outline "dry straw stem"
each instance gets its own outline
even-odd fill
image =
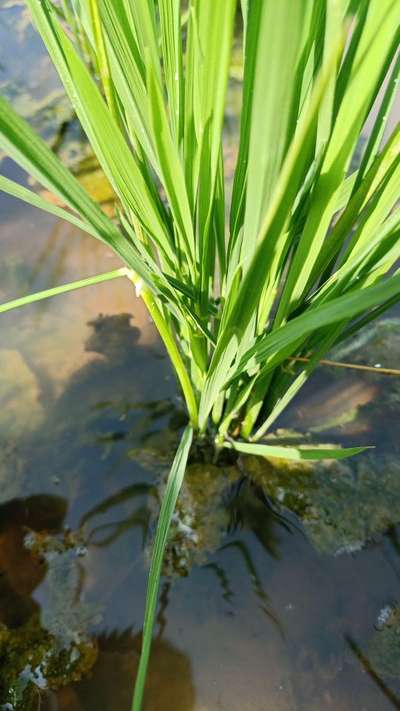
[[[318,365],[349,369],[367,372],[376,374],[394,376],[400,376],[400,370],[378,366],[370,366],[359,364],[349,363],[325,359],[318,360]],[[290,357],[288,360],[292,362],[310,363],[312,359],[305,357]]]

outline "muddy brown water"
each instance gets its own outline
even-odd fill
[[[204,464],[204,475],[213,503],[197,495],[201,466],[193,474],[193,493],[183,500],[175,529],[178,540],[167,575],[163,578],[145,706],[146,711],[383,711],[400,707],[400,645],[386,635],[385,621],[400,602],[399,459],[400,392],[391,379],[324,370],[315,375],[277,426],[300,433],[311,432],[318,441],[377,445],[376,451],[361,456],[351,469],[335,472],[331,480],[351,488],[338,489],[319,476],[311,494],[303,482],[295,493],[286,473],[260,487],[260,477],[248,478],[246,462],[237,473],[228,470],[225,485],[215,484],[213,469]],[[144,309],[127,283],[119,280],[30,306],[0,317],[0,623],[15,636],[33,619],[57,641],[71,649],[82,639],[93,641],[97,657],[79,681],[66,678],[52,690],[36,675],[32,707],[55,711],[128,711],[138,661],[148,561],[160,486],[182,426],[182,405],[168,361]],[[2,253],[0,291],[1,301],[48,286],[114,268],[116,260],[107,249],[66,224],[0,195]],[[382,366],[399,363],[400,345],[392,330],[383,330],[370,347],[361,344],[357,354],[383,352]],[[27,537],[42,535],[60,547],[35,555],[26,543]],[[1,171],[17,180],[24,177],[9,160],[2,160]],[[3,656],[0,681],[4,686],[7,660]],[[41,48],[35,43],[32,48],[47,68]],[[0,699],[0,708],[12,709],[10,698]],[[65,538],[72,537],[70,563]],[[7,12],[19,13],[17,4]]]

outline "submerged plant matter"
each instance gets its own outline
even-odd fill
[[[1,664],[0,687],[0,708],[4,711],[25,711],[29,709],[40,708],[40,695],[48,689],[56,689],[67,685],[73,681],[78,681],[88,673],[96,662],[97,648],[95,641],[86,640],[69,648],[60,646],[57,639],[41,626],[38,615],[34,615],[26,624],[10,630],[0,625],[0,658]]]
[[[0,708],[21,711],[40,707],[42,694],[80,680],[90,671],[96,662],[98,649],[96,641],[90,637],[88,630],[98,615],[98,608],[79,599],[79,558],[84,552],[81,542],[74,534],[55,535],[30,531],[25,538],[25,547],[32,552],[32,560],[37,559],[47,563],[46,587],[48,595],[48,603],[40,615],[36,610],[24,624],[8,627],[0,625]]]
[[[262,488],[266,496],[276,502],[282,508],[296,513],[302,521],[307,536],[318,552],[338,555],[358,551],[368,543],[375,540],[400,521],[400,466],[396,458],[387,456],[379,458],[371,455],[356,462],[354,466],[336,462],[313,465],[308,462],[285,462],[273,463],[253,457],[244,458],[243,467],[249,478]]]
[[[390,606],[388,605],[380,611],[376,624],[376,629],[368,643],[366,650],[367,656],[373,668],[385,675],[393,677],[400,677],[400,647],[399,643],[400,627],[400,608],[397,606]]]
[[[0,147],[59,201],[61,206],[2,176],[0,189],[70,222],[109,245],[122,260],[122,268],[1,305],[0,312],[76,288],[125,275],[143,299],[167,349],[183,393],[190,422],[177,453],[163,501],[152,566],[141,660],[133,709],[140,709],[162,559],[170,523],[194,432],[221,447],[234,448],[240,452],[295,459],[340,458],[360,449],[281,447],[258,443],[331,347],[357,331],[400,299],[400,272],[396,266],[400,252],[399,217],[395,207],[399,182],[399,128],[382,140],[398,80],[400,58],[396,57],[400,8],[397,0],[242,0],[243,38],[243,95],[239,149],[227,222],[222,138],[226,89],[238,0],[156,0],[72,0],[59,5],[48,0],[27,0],[30,11],[62,80],[77,115],[117,198],[117,220],[112,222],[33,130],[0,99]],[[361,148],[359,167],[350,172],[363,126],[373,110],[373,129]],[[308,362],[286,367],[288,357],[308,357]],[[376,99],[386,76],[385,88],[379,104]]]

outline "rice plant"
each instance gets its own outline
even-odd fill
[[[131,280],[144,301],[166,347],[186,403],[188,421],[171,470],[161,510],[149,580],[141,658],[132,710],[141,708],[163,557],[170,521],[182,481],[193,436],[214,442],[214,446],[266,456],[299,459],[337,458],[357,453],[361,449],[282,447],[260,442],[327,352],[340,340],[346,339],[400,299],[398,188],[399,184],[399,127],[389,137],[385,128],[398,84],[399,0],[241,0],[66,0],[60,7],[49,0],[26,0],[33,18],[96,155],[118,198],[118,219],[111,222],[45,144],[2,98],[0,102],[0,146],[31,176],[61,201],[61,208],[24,186],[0,176],[0,189],[68,221],[110,246],[121,260],[121,268],[3,304],[0,311],[100,281],[123,276]],[[226,199],[223,142],[224,113],[235,23],[242,24],[243,82],[240,138],[231,200]],[[351,167],[364,125],[373,114],[373,127],[362,147],[358,168]]]

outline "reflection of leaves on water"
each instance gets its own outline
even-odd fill
[[[221,588],[222,594],[223,599],[227,602],[232,602],[234,595],[233,591],[231,588],[228,575],[224,569],[222,565],[218,564],[215,562],[210,562],[203,566],[205,570],[206,569],[214,572],[219,582]]]
[[[90,534],[89,539],[90,544],[96,547],[106,547],[112,544],[127,531],[139,527],[142,531],[142,547],[144,547],[148,533],[150,517],[150,513],[147,505],[136,509],[131,515],[124,519],[119,521],[104,524],[94,527]]]
[[[156,390],[154,379],[163,379],[151,360],[152,352],[138,345],[136,332],[127,315],[120,315],[119,319],[100,319],[92,331],[87,348],[101,356],[79,370],[69,381],[62,396],[56,399],[47,412],[45,422],[25,446],[25,475],[34,470],[37,485],[43,475],[49,478],[49,470],[60,477],[70,496],[78,499],[80,522],[88,528],[90,543],[99,548],[110,545],[132,527],[145,537],[149,526],[149,498],[155,500],[161,496],[162,485],[157,493],[153,481],[164,476],[183,417],[165,389],[158,401],[149,402],[145,399]],[[256,460],[263,471],[261,481],[244,466],[244,471],[265,490],[267,500],[248,481],[237,490],[237,482],[244,472],[239,470],[231,480],[221,481],[221,490],[215,491],[213,471],[210,486],[204,487],[204,473],[210,470],[209,463],[201,464],[193,481],[202,481],[204,498],[215,498],[211,505],[219,507],[217,533],[212,546],[202,557],[208,571],[217,577],[223,598],[232,605],[234,586],[228,555],[243,562],[254,593],[264,613],[274,618],[257,559],[253,557],[253,544],[245,552],[242,544],[249,536],[256,538],[270,555],[279,558],[279,530],[290,530],[293,523],[278,506],[297,511],[316,546],[325,546],[324,550],[336,551],[359,535],[375,536],[387,523],[386,514],[397,515],[398,467],[386,457],[378,470],[374,457],[354,463],[355,471],[341,467],[322,468],[317,476],[312,469],[278,469],[264,471],[268,463]],[[185,524],[186,514],[197,517],[196,506],[204,504],[190,490],[190,476],[187,497],[182,499],[181,519]],[[130,679],[134,663],[131,656],[129,669],[124,655],[115,654],[126,667],[126,677]],[[109,580],[113,592],[121,583],[119,567],[115,580]],[[161,606],[159,623],[161,635],[166,616]],[[182,545],[188,548],[196,542],[189,535]],[[207,508],[203,507],[204,526],[208,525]],[[117,366],[113,360],[120,347],[123,352],[119,353]],[[232,537],[225,546],[223,538],[226,534]],[[159,508],[154,504],[153,520]],[[120,339],[112,332],[119,329]],[[208,559],[210,550],[217,554]]]
[[[154,495],[154,487],[147,483],[136,483],[121,490],[105,499],[99,504],[85,513],[81,519],[80,526],[82,527],[90,521],[94,517],[107,512],[112,508],[117,505],[128,500],[130,501],[139,496],[143,496]]]
[[[170,600],[170,595],[171,585],[170,581],[166,581],[162,586],[159,596],[158,611],[156,619],[158,626],[158,630],[157,639],[160,640],[163,636],[167,623],[167,618],[166,613]]]
[[[239,553],[244,563],[250,578],[254,590],[261,603],[260,608],[277,626],[283,636],[283,629],[277,616],[271,608],[270,599],[264,589],[260,578],[252,558],[249,548],[244,541],[240,540],[231,541],[220,547],[219,551],[222,552],[228,550],[233,549]]]
[[[262,497],[262,493],[250,481],[242,478],[232,490],[232,497],[225,502],[229,516],[228,525],[220,537],[223,538],[223,533],[233,536],[238,529],[250,530],[270,556],[279,559],[278,540],[274,530],[276,523],[287,528],[287,522],[283,523],[282,517],[267,507]],[[238,554],[244,563],[253,589],[260,602],[260,609],[274,622],[283,637],[284,632],[278,617],[272,608],[270,599],[264,588],[252,556],[251,549],[243,539],[235,538],[219,546],[217,551],[220,559],[220,554],[229,550]],[[223,598],[229,603],[233,600],[233,592],[227,571],[219,559],[218,564],[214,561],[207,563],[204,567],[214,572],[220,584]]]
[[[279,515],[267,505],[263,497],[262,491],[246,478],[241,480],[240,484],[230,505],[231,517],[230,534],[239,529],[250,530],[267,553],[275,559],[279,559],[279,539],[276,533],[276,524],[290,530],[290,526],[284,517]],[[254,591],[260,602],[260,608],[274,623],[278,628],[283,637],[284,632],[277,614],[273,611],[269,597],[265,590],[258,572],[253,560],[251,550],[243,538],[224,543],[217,551],[235,550],[239,554],[245,565]]]
[[[345,639],[350,649],[364,670],[380,690],[386,698],[396,709],[400,709],[400,699],[389,687],[383,680],[368,656],[362,652],[361,648],[357,644],[350,635],[346,635]]]
[[[231,517],[231,524],[230,529],[234,531],[238,528],[251,530],[268,554],[279,560],[279,540],[275,523],[291,533],[293,524],[273,506],[261,487],[250,478],[245,477],[241,482],[236,494],[230,505]]]

